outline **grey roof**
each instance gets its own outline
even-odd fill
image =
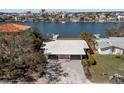
[[[98,40],[97,41],[98,47],[100,48],[113,47],[111,46],[117,47],[123,49],[124,49],[124,37],[111,37],[107,38],[101,38]]]

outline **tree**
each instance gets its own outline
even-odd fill
[[[34,52],[34,46],[33,41],[34,43],[34,37],[29,34],[31,33],[26,32],[19,35],[1,35],[0,38],[0,68],[0,79],[13,80],[18,80],[33,81],[37,78],[33,76],[34,73],[38,75],[39,76],[42,71],[43,67],[46,62],[45,56],[40,52]]]
[[[33,40],[34,48],[35,51],[40,51],[41,46],[43,43],[43,38],[42,34],[41,34],[39,29],[38,28],[34,28],[31,33],[31,36],[33,36]]]
[[[82,33],[81,34],[81,38],[86,41],[91,51],[91,53],[95,53],[93,52],[95,49],[94,41],[95,43],[95,41],[93,36],[91,36],[93,35],[88,32],[84,32]]]
[[[86,32],[82,32],[81,34],[81,38],[87,42],[90,42],[92,39],[90,33]]]
[[[109,37],[113,36],[113,29],[109,28],[105,30],[105,34],[108,38]]]

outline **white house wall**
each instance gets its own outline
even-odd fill
[[[124,49],[116,48],[115,48],[114,52],[112,52],[112,48],[101,49],[99,48],[98,50],[99,54],[104,54],[102,55],[107,54],[117,54],[121,55],[124,54]]]
[[[102,55],[108,54],[112,54],[112,52],[111,48],[101,49],[99,48],[98,50],[99,54],[104,54]]]
[[[124,50],[119,48],[115,48],[115,50],[113,54],[120,54],[120,55],[124,54],[124,52],[123,54]]]

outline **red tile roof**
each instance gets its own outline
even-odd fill
[[[0,32],[21,32],[27,30],[31,28],[31,26],[22,25],[16,24],[2,24],[4,25],[0,25]]]

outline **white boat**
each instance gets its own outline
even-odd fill
[[[63,24],[67,23],[65,21],[61,21],[62,25]]]
[[[53,40],[57,40],[57,39],[59,36],[59,34],[53,34]]]

